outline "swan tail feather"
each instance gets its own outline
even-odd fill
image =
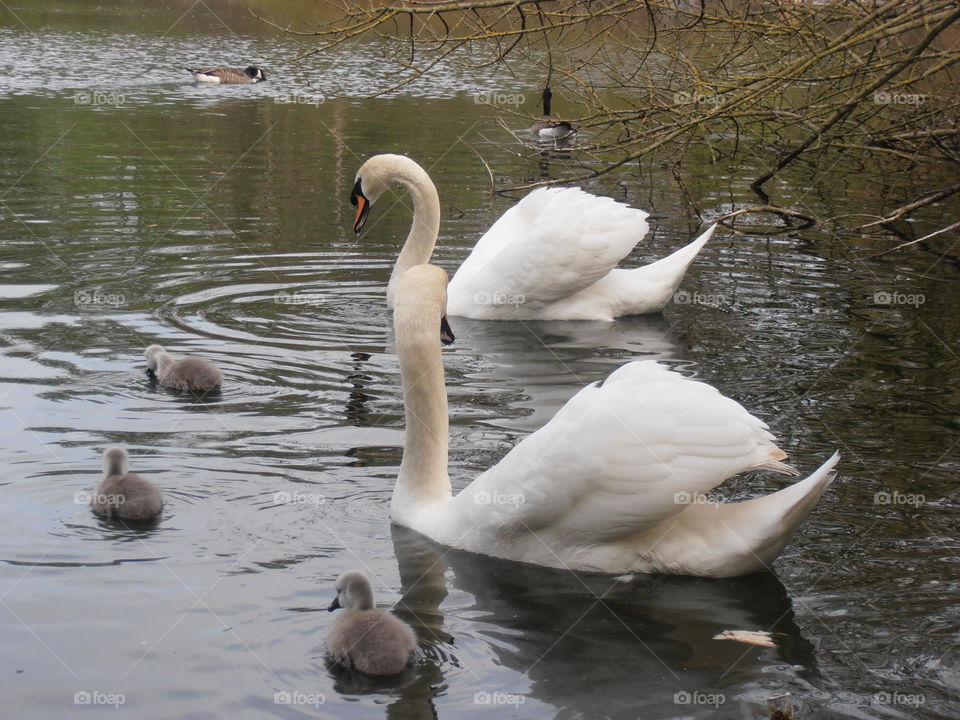
[[[651,313],[661,311],[674,297],[687,270],[701,250],[715,232],[717,225],[713,224],[696,239],[668,256],[648,265],[639,268],[614,270],[596,285],[598,290],[601,284],[608,285],[602,290],[612,298],[613,316]]]
[[[639,557],[636,569],[643,572],[653,571],[713,577],[731,577],[770,569],[770,565],[783,549],[833,481],[840,455],[836,453],[807,478],[771,494],[738,503],[707,503],[690,505],[679,515],[668,519],[634,538]]]
[[[800,475],[800,471],[787,463],[781,461],[781,458],[785,458],[787,454],[783,453],[780,459],[772,459],[757,466],[757,469],[761,469],[773,471],[788,476],[795,477]],[[778,449],[778,452],[782,453],[783,452]]]
[[[748,469],[763,470],[767,470],[790,476],[799,476],[801,472],[785,461],[788,457],[787,453],[778,447],[769,445],[762,449],[762,456]],[[766,429],[766,425],[762,426]]]

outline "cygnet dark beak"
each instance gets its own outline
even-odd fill
[[[441,320],[440,331],[440,337],[442,345],[450,345],[455,341],[455,337],[447,319],[446,315],[444,315]]]

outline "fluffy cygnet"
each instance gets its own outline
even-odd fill
[[[368,675],[392,675],[402,672],[410,663],[417,645],[415,635],[411,628],[388,611],[375,609],[371,583],[362,572],[353,570],[342,573],[336,581],[337,596],[327,609],[331,611],[344,607],[345,612],[337,619],[326,640],[328,652],[336,663]]]
[[[163,505],[160,491],[150,482],[137,474],[128,472],[129,458],[126,450],[118,445],[107,449],[103,454],[105,476],[95,488],[91,500],[91,509],[99,515],[133,521],[141,521],[150,519],[160,514]]]
[[[162,385],[181,391],[206,392],[219,388],[223,380],[222,372],[211,362],[202,358],[191,356],[175,361],[158,343],[148,347],[145,352],[148,372],[154,375]]]

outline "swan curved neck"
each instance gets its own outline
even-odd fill
[[[414,266],[427,263],[430,259],[438,237],[440,224],[440,204],[436,187],[426,172],[413,162],[395,169],[392,180],[409,190],[413,203],[413,221],[410,231],[393,269],[387,291],[388,307],[393,308],[396,283],[406,270]]]
[[[412,526],[411,515],[426,504],[448,501],[451,497],[451,487],[447,471],[449,430],[448,405],[439,335],[440,312],[435,309],[418,312],[418,308],[402,307],[397,309],[394,318],[396,344],[401,372],[405,411],[405,436],[403,456],[399,475],[392,498],[392,513],[395,521]]]

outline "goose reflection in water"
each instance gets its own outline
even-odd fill
[[[766,671],[772,663],[795,681],[799,673],[812,674],[815,664],[812,645],[801,636],[785,586],[772,574],[760,574],[725,580],[649,575],[625,583],[607,576],[579,574],[495,559],[441,547],[418,533],[393,524],[392,533],[403,595],[393,612],[416,630],[421,648],[415,678],[393,692],[395,696],[386,717],[437,718],[435,703],[441,695],[453,694],[453,684],[444,681],[444,664],[462,668],[473,690],[489,682],[474,675],[464,657],[477,654],[468,646],[475,640],[484,642],[498,664],[514,673],[499,671],[498,678],[517,681],[514,672],[523,678],[525,700],[543,702],[555,708],[557,717],[618,718],[674,717],[689,711],[714,718],[714,708],[685,708],[674,702],[677,693],[722,693],[730,716],[741,717],[737,695],[754,687],[752,712],[763,712],[767,695],[776,695]],[[771,632],[776,648],[766,648],[713,639],[716,634],[729,629],[765,630]],[[472,599],[472,604],[440,609],[449,594]],[[450,634],[453,626],[469,626],[466,632]]]

